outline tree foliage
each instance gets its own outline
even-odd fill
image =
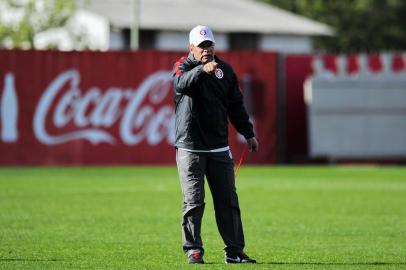
[[[327,24],[333,27],[336,32],[334,37],[315,37],[315,48],[333,52],[352,52],[367,51],[372,52],[386,50],[406,50],[406,1],[402,0],[263,0],[263,1],[276,6]]]
[[[69,18],[76,10],[76,0],[0,0],[0,47],[23,48],[34,48],[34,39],[35,35],[49,29],[63,27]]]

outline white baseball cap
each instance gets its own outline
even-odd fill
[[[195,45],[193,46],[197,46],[204,41],[208,41],[207,40],[212,42],[215,43],[214,37],[212,31],[209,27],[201,25],[198,25],[191,30],[189,36],[189,43]]]

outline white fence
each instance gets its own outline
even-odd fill
[[[336,62],[338,73],[334,74],[324,69],[323,64],[320,58],[316,58],[313,63],[315,75],[305,82],[305,100],[308,110],[309,153],[311,157],[323,157],[331,160],[340,159],[406,159],[406,69],[396,72],[392,70],[392,54],[382,54],[381,59],[383,67],[382,72],[376,73],[369,72],[366,55],[359,55],[359,72],[355,75],[346,74],[347,61],[344,56],[338,57]]]

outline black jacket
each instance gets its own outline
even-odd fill
[[[238,85],[237,78],[230,65],[215,57],[215,60],[218,64],[215,74],[208,74],[203,71],[203,65],[195,59],[191,53],[189,56],[180,58],[175,64],[173,77],[174,85],[174,99],[176,106],[176,118],[175,122],[176,136],[175,147],[184,148],[192,150],[211,150],[228,146],[228,118],[238,132],[248,139],[254,137],[253,126],[249,121],[249,117],[243,105],[243,97]]]

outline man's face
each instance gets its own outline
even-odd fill
[[[190,51],[193,55],[195,59],[203,63],[204,64],[213,60],[214,56],[214,43],[210,41],[205,41],[196,46],[195,47],[192,43],[190,46]]]

